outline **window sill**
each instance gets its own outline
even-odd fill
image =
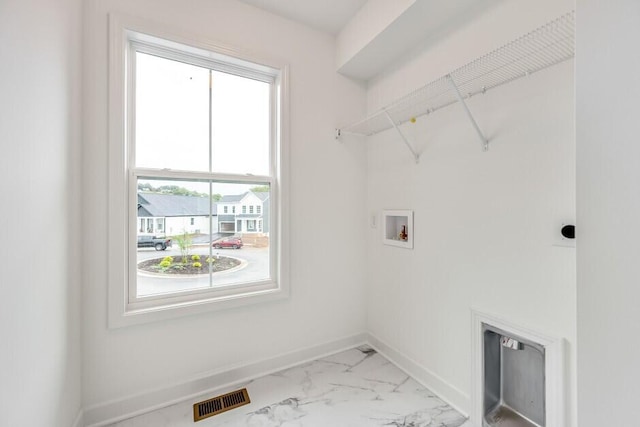
[[[248,292],[244,293],[200,299],[192,301],[175,303],[176,302],[158,303],[151,307],[135,308],[133,304],[123,304],[119,307],[110,306],[109,321],[109,328],[114,329],[133,325],[142,324],[171,319],[201,313],[217,311],[286,299],[289,295],[288,289],[281,287],[280,288]]]

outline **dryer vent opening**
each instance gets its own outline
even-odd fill
[[[483,427],[546,427],[545,398],[545,349],[542,345],[532,342],[484,323],[483,330],[484,364],[484,382]]]

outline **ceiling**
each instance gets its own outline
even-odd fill
[[[375,0],[368,4],[368,0],[238,0],[242,2],[302,24],[336,36],[343,30],[347,31],[348,37],[338,38],[336,61],[336,70],[343,75],[363,81],[367,81],[377,75],[417,46],[427,46],[474,19],[480,14],[506,0]],[[357,26],[349,23],[367,3],[366,12],[361,13]]]
[[[311,27],[334,35],[338,33],[368,0],[240,0],[241,2],[252,5],[264,10],[307,25]]]

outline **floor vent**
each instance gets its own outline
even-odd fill
[[[207,418],[250,403],[249,395],[246,388],[213,398],[205,401],[199,402],[193,405],[194,417],[194,422]]]

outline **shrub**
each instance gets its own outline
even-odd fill
[[[171,265],[171,261],[165,259],[159,263],[159,266],[164,269],[169,268]]]
[[[195,262],[191,265],[193,265],[193,267],[197,268],[201,268],[202,266],[203,265],[199,262]]]
[[[200,261],[201,257],[198,255],[192,255],[191,259],[194,261]]]
[[[172,263],[173,261],[173,257],[169,256],[165,256],[162,260],[162,262],[167,262]]]
[[[216,261],[215,258],[207,257],[206,261],[208,264],[212,264]]]

